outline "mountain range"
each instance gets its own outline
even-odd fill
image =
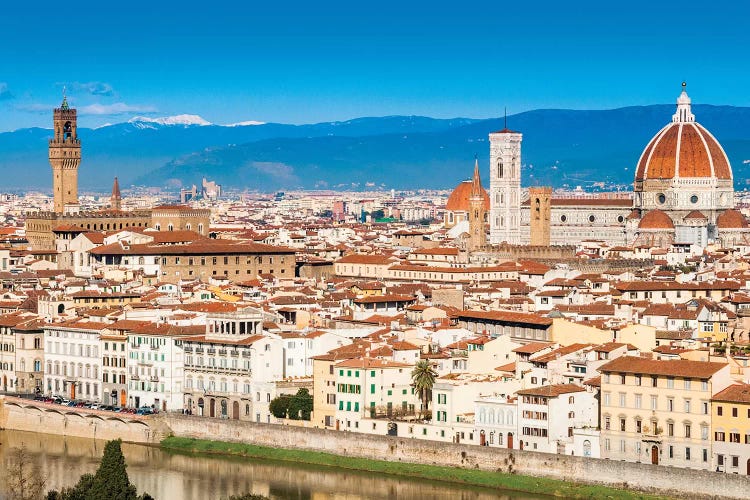
[[[175,188],[199,183],[203,176],[230,188],[264,191],[284,189],[388,189],[451,188],[472,174],[475,155],[479,160],[486,181],[489,157],[488,133],[505,127],[504,119],[438,119],[416,116],[365,117],[347,121],[297,125],[250,121],[228,125],[215,125],[194,114],[162,118],[134,118],[127,122],[90,129],[78,127],[83,150],[79,178],[81,190],[107,191],[114,176],[119,176],[121,186],[137,185]],[[524,134],[522,150],[523,184],[594,188],[626,188],[631,184],[635,164],[650,138],[671,119],[675,105],[653,105],[604,110],[536,110],[507,116],[507,126]],[[47,141],[51,135],[50,129],[32,128],[0,133],[0,190],[50,189],[51,179],[47,156]],[[694,105],[695,118],[720,140],[732,164],[737,188],[745,186],[750,178],[750,107]]]

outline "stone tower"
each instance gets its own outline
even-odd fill
[[[121,196],[118,179],[116,176],[114,180],[111,197],[111,209],[114,211],[122,211],[121,204]]]
[[[551,207],[552,187],[529,187],[530,213],[530,244],[536,246],[550,246],[550,221]]]
[[[475,166],[472,181],[471,192],[469,198],[469,209],[468,218],[470,239],[469,237],[468,251],[474,251],[479,250],[486,246],[487,241],[486,236],[486,226],[485,193],[481,183],[478,160],[475,160]]]
[[[49,159],[53,174],[53,185],[54,213],[70,213],[78,211],[78,169],[81,159],[81,145],[77,135],[77,115],[76,110],[69,107],[66,96],[63,96],[63,101],[59,108],[54,109],[53,121],[54,137],[49,140]]]
[[[520,244],[521,202],[521,150],[522,134],[506,128],[489,134],[490,148],[490,243],[495,244],[506,242],[510,244]]]

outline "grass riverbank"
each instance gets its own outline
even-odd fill
[[[668,498],[602,486],[571,483],[550,479],[469,469],[375,460],[342,456],[314,451],[281,449],[246,444],[173,437],[168,437],[161,442],[161,448],[181,452],[259,458],[324,466],[447,482],[490,488],[569,498],[625,500],[657,500]]]

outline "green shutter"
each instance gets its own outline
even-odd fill
[[[371,384],[370,387],[370,392],[371,394],[375,394],[375,384]],[[374,401],[373,404],[374,406]]]

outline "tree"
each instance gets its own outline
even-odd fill
[[[108,441],[105,447],[103,457],[99,467],[95,475],[90,489],[87,495],[87,500],[103,500],[107,499],[118,500],[137,500],[137,495],[135,486],[130,483],[126,470],[125,460],[121,448],[121,439]]]
[[[54,490],[47,493],[46,500],[154,500],[151,496],[145,493],[138,498],[135,486],[130,483],[126,470],[126,465],[121,449],[121,439],[106,442],[103,456],[96,474],[85,474],[81,476],[77,484],[71,488],[65,488],[59,492]]]
[[[42,473],[39,465],[23,443],[21,447],[12,449],[10,455],[10,462],[6,472],[7,476],[8,500],[39,500],[43,498],[46,478]]]
[[[292,397],[289,395],[280,395],[272,400],[269,404],[269,411],[277,418],[286,418],[289,407],[289,401]]]
[[[309,393],[308,389],[301,387],[295,395],[281,395],[273,399],[269,405],[269,411],[277,418],[288,418],[292,420],[310,420],[312,409],[313,411],[313,397]]]
[[[428,360],[420,360],[415,366],[412,372],[412,382],[415,389],[421,402],[420,415],[429,409],[429,404],[432,398],[432,389],[437,378],[437,374]]]

